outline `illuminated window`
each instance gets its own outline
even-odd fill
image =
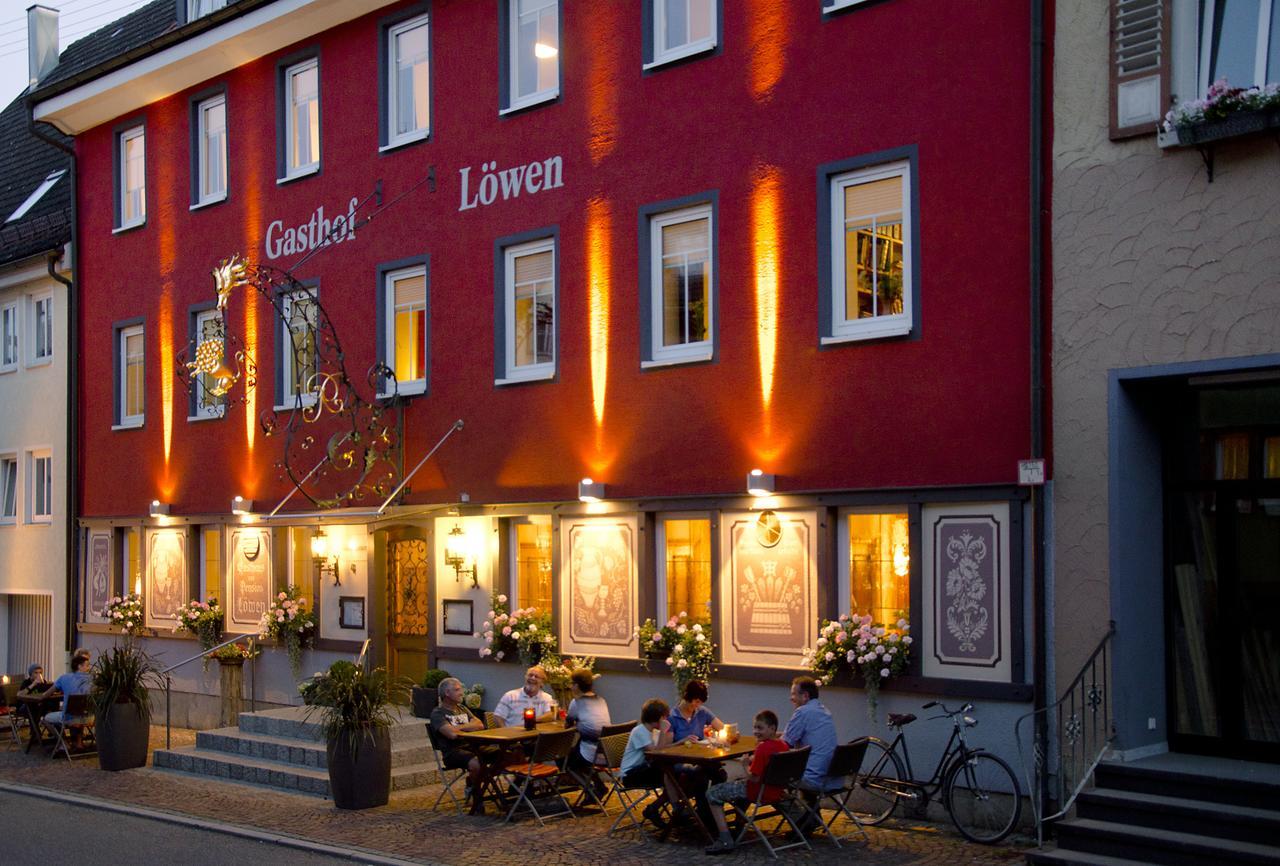
[[[424,15],[388,27],[386,31],[385,107],[386,125],[382,144],[391,147],[425,138],[428,134],[430,125],[429,102],[429,37],[428,18]]]
[[[19,342],[19,308],[17,302],[12,302],[0,309],[0,371],[12,370],[16,368],[18,362]]]
[[[225,396],[215,396],[212,392],[216,385],[216,377],[204,372],[200,376],[200,386],[192,389],[191,419],[220,418],[225,410]],[[225,353],[225,337],[221,319],[216,310],[204,310],[194,315],[192,340],[197,346],[212,339],[221,342]]]
[[[17,511],[17,485],[18,463],[16,455],[8,455],[0,458],[0,523],[12,523],[16,519]]]
[[[669,618],[686,611],[693,622],[711,624],[711,536],[710,519],[697,519],[662,519],[659,523],[659,613]]]
[[[289,551],[288,569],[286,577],[286,586],[291,585],[297,588],[299,597],[306,600],[306,609],[311,610],[315,609],[315,595],[316,573],[314,561],[311,550],[311,540],[314,530],[310,527],[289,527],[286,531],[288,535]],[[329,555],[342,554],[334,545],[335,541],[331,539]]]
[[[1280,478],[1280,436],[1269,436],[1264,439],[1264,453],[1263,457],[1264,469],[1264,477],[1270,479]]]
[[[905,335],[911,331],[913,310],[912,253],[911,170],[907,160],[857,169],[830,177],[829,218],[831,253],[830,270],[829,325],[824,328],[826,341],[878,338]]]
[[[526,518],[527,522],[513,522],[513,549],[515,580],[514,597],[511,609],[519,607],[535,607],[542,611],[550,611],[552,604],[552,530],[550,517],[535,516]]]
[[[646,4],[652,17],[653,39],[653,55],[648,64],[657,65],[714,48],[717,44],[719,0],[649,0]]]
[[[212,597],[224,601],[222,590],[222,543],[221,530],[217,527],[204,527],[199,534],[201,549],[201,600],[207,600]],[[222,607],[226,609],[225,602]]]
[[[399,394],[419,394],[425,392],[427,381],[426,343],[427,337],[427,317],[426,266],[415,266],[386,273],[383,279],[385,338],[385,362],[395,373]]]
[[[53,300],[51,295],[46,295],[32,300],[32,363],[39,363],[51,359],[53,354]]]
[[[713,206],[707,204],[654,215],[649,220],[649,325],[651,337],[645,362],[658,364],[711,359],[713,352]]]
[[[556,243],[553,237],[506,248],[504,252],[504,296],[505,318],[503,332],[505,347],[505,381],[522,381],[554,377],[556,366]]]
[[[135,593],[140,594],[142,590],[141,555],[140,531],[136,528],[126,528],[122,534],[122,561],[124,565],[124,574],[121,582],[123,586],[121,594],[125,595]]]
[[[285,68],[283,75],[284,107],[284,141],[283,180],[317,172],[320,166],[320,108],[318,59],[312,58]]]
[[[51,454],[47,451],[42,452],[30,452],[28,460],[28,476],[30,487],[27,500],[30,504],[30,513],[29,517],[32,522],[50,522],[52,514],[52,463]]]
[[[196,204],[202,205],[224,200],[227,194],[227,145],[226,100],[225,95],[218,95],[200,102],[196,107],[197,189]]]
[[[280,329],[278,369],[281,399],[279,406],[286,408],[300,400],[305,405],[315,400],[315,377],[318,369],[317,346],[318,305],[310,292],[300,291],[283,297],[281,301],[283,312]]]
[[[118,331],[119,381],[118,425],[122,427],[140,427],[144,420],[144,383],[145,361],[144,330],[142,324],[123,328]]]
[[[847,547],[846,563],[848,580],[847,612],[856,615],[871,615],[876,623],[888,624],[910,614],[910,572],[911,558],[908,514],[905,510],[898,512],[851,513],[845,517],[846,536],[840,540],[842,551]]]
[[[1250,437],[1248,433],[1227,433],[1217,435],[1215,446],[1215,480],[1242,480],[1250,478]]]
[[[515,110],[554,98],[559,95],[559,0],[509,0],[506,9],[507,25],[505,29],[508,81],[504,110]]]
[[[146,210],[145,179],[145,135],[143,126],[136,126],[117,135],[118,191],[116,222],[117,228],[124,229],[140,225],[145,222]]]

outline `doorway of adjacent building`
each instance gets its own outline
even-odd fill
[[[1166,626],[1170,747],[1176,750],[1280,763],[1280,383],[1195,386],[1194,380],[1177,396],[1166,438]]]

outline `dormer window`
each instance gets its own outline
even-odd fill
[[[187,21],[189,22],[223,8],[228,4],[229,0],[185,0],[187,9]]]

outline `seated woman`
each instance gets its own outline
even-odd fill
[[[576,724],[579,735],[579,745],[568,756],[569,767],[585,779],[591,779],[596,797],[602,797],[606,791],[603,782],[592,773],[599,745],[599,735],[603,728],[610,723],[610,714],[606,701],[593,691],[594,675],[589,669],[577,669],[570,676],[570,686],[573,697],[567,710],[566,725]]]
[[[672,711],[669,719],[673,742],[694,742],[705,738],[710,732],[722,729],[724,725],[705,705],[709,695],[707,684],[699,680],[691,680],[685,686],[682,699]],[[682,764],[677,767],[681,786],[685,793],[695,798],[699,815],[705,826],[712,826],[711,810],[705,798],[707,787],[712,782],[722,782],[728,777],[722,767],[714,767],[708,771],[696,766]]]

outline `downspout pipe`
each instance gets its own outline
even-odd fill
[[[27,112],[28,130],[32,135],[67,154],[70,164],[70,222],[71,278],[66,278],[57,273],[56,264],[61,257],[61,252],[51,251],[48,255],[48,274],[67,287],[67,341],[66,350],[67,376],[67,423],[65,449],[67,519],[65,545],[66,596],[65,625],[65,650],[70,652],[76,642],[76,614],[80,603],[77,580],[79,555],[78,508],[79,428],[80,424],[78,350],[80,344],[79,305],[76,287],[79,283],[79,263],[76,153],[74,148],[46,134],[33,119],[33,102],[28,98]]]

